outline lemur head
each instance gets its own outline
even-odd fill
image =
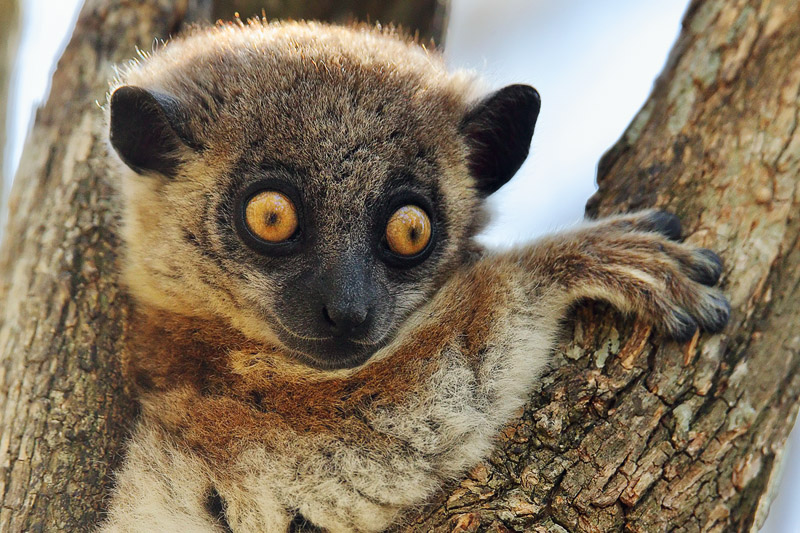
[[[126,280],[133,295],[145,304],[192,316],[223,318],[252,338],[279,346],[298,360],[322,369],[358,366],[390,340],[397,329],[476,249],[472,239],[484,223],[483,200],[512,177],[527,156],[539,106],[539,95],[529,86],[510,86],[478,99],[473,78],[463,73],[448,73],[438,55],[393,33],[362,26],[348,28],[309,23],[264,24],[258,21],[203,30],[171,43],[123,71],[110,95],[109,142],[125,166],[120,165],[125,203]]]

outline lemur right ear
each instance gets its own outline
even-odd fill
[[[122,86],[115,90],[110,99],[110,140],[113,147],[124,163],[139,174],[158,173],[173,178],[188,151],[191,142],[187,135],[178,133],[183,130],[186,122],[185,115],[179,103],[170,96],[134,86]]]
[[[468,166],[476,182],[476,187],[480,194],[487,196],[493,193],[513,177],[527,157],[534,129],[540,108],[540,95],[534,88],[526,85],[511,85],[501,89],[490,95],[476,105],[462,120],[461,131],[466,137],[469,150]]]

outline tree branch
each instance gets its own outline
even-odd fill
[[[658,206],[680,214],[690,241],[719,251],[727,262],[722,284],[735,310],[726,334],[712,337],[704,335],[681,347],[654,337],[645,325],[618,317],[603,305],[581,306],[566,330],[566,339],[555,352],[556,369],[546,377],[520,420],[506,430],[496,455],[440,501],[438,507],[417,519],[407,531],[522,531],[553,532],[748,531],[763,520],[768,506],[768,486],[775,482],[775,468],[796,414],[800,387],[800,240],[800,133],[797,128],[800,97],[800,4],[796,1],[750,1],[694,0],[685,16],[682,33],[648,101],[618,143],[602,158],[598,173],[599,190],[586,207],[591,216]]]
[[[6,182],[10,181],[5,171],[8,121],[7,117],[8,111],[8,98],[18,42],[19,26],[19,12],[17,0],[0,0],[0,41],[0,237],[2,237],[5,216]]]
[[[95,101],[104,102],[113,65],[133,56],[137,45],[147,50],[156,35],[165,38],[187,21],[210,15],[210,2],[145,0],[120,4],[89,0],[82,10],[74,36],[59,63],[48,102],[37,114],[35,126],[27,143],[12,193],[8,231],[0,252],[0,362],[0,472],[0,531],[86,531],[99,521],[112,471],[119,459],[134,409],[121,384],[118,358],[124,338],[128,301],[116,283],[118,243],[110,184],[106,182],[104,118]]]

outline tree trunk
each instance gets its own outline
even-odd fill
[[[555,354],[556,364],[520,419],[503,433],[499,451],[407,531],[657,532],[662,531],[751,531],[763,522],[775,484],[783,447],[797,412],[800,389],[800,165],[800,3],[796,0],[695,0],[688,9],[680,37],[650,97],[619,142],[603,157],[598,170],[599,192],[588,202],[587,213],[594,216],[658,206],[681,215],[689,241],[720,251],[726,262],[722,284],[733,305],[732,321],[723,336],[702,335],[682,347],[653,336],[646,325],[622,319],[603,305],[580,306],[566,329],[567,333]]]
[[[238,13],[243,18],[263,15],[270,19],[300,19],[319,20],[343,23],[354,21],[367,21],[396,24],[413,33],[417,33],[422,41],[432,40],[439,44],[443,43],[448,1],[444,0],[215,0],[214,18],[228,20]]]
[[[0,0],[0,238],[2,237],[5,214],[5,195],[7,178],[5,170],[5,151],[7,139],[7,126],[8,97],[10,90],[11,74],[13,70],[16,53],[19,27],[19,12],[17,0]]]
[[[129,303],[116,284],[116,261],[119,242],[114,230],[115,218],[104,160],[104,118],[96,102],[104,102],[113,65],[134,56],[136,46],[149,49],[155,36],[166,38],[190,19],[210,17],[210,1],[141,0],[122,3],[89,0],[80,15],[74,36],[59,63],[47,105],[37,113],[35,126],[28,140],[12,192],[7,236],[0,251],[0,370],[0,531],[86,531],[98,522],[112,471],[121,455],[128,423],[136,413],[120,382],[118,354],[123,341]]]
[[[766,508],[769,491],[800,395],[800,308],[799,186],[800,133],[796,133],[800,91],[800,0],[697,0],[687,12],[684,31],[648,103],[600,165],[598,194],[590,201],[589,213],[600,214],[659,205],[680,214],[692,241],[720,251],[727,261],[724,283],[735,310],[726,335],[699,338],[685,346],[661,342],[643,323],[622,319],[600,304],[581,306],[567,326],[551,372],[519,420],[504,432],[498,452],[410,527],[408,531],[652,531],[749,530]],[[0,252],[0,417],[0,499],[0,531],[85,530],[95,523],[133,411],[120,381],[117,356],[123,342],[129,303],[117,286],[115,264],[118,247],[109,185],[105,181],[102,115],[93,102],[103,101],[111,64],[131,57],[134,44],[148,49],[153,37],[174,33],[186,21],[209,14],[208,0],[185,0],[175,7],[163,0],[142,0],[106,8],[101,0],[89,0],[55,76],[50,100],[39,114],[14,186],[8,235]]]

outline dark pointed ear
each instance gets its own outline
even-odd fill
[[[466,135],[469,151],[468,166],[477,183],[476,187],[483,196],[492,194],[514,176],[528,155],[533,132],[540,108],[540,96],[534,88],[526,85],[510,85],[488,96],[466,115],[461,124],[461,131]]]
[[[182,135],[179,131],[185,130],[186,117],[179,103],[170,96],[134,86],[122,86],[115,90],[110,99],[110,141],[113,147],[124,163],[139,174],[156,172],[173,178],[189,149],[190,141],[185,133]]]

